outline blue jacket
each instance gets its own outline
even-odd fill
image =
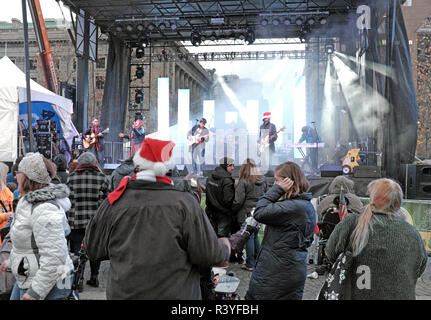
[[[257,201],[254,217],[258,222],[266,225],[262,248],[256,260],[255,270],[252,274],[246,299],[285,300],[301,300],[305,283],[307,268],[307,248],[312,244],[316,221],[316,216],[314,208],[310,201],[312,197],[311,193],[303,193],[294,198],[277,202],[284,193],[283,189],[278,185],[274,185]]]
[[[129,135],[124,135],[124,138],[131,139],[132,141],[134,144],[141,143],[145,138],[145,129],[141,127],[142,128],[136,129],[137,128],[132,128]],[[132,140],[131,138],[133,132],[133,138]]]

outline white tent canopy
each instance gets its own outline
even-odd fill
[[[0,61],[0,126],[2,133],[0,136],[0,161],[14,161],[17,157],[17,130],[19,111],[19,104],[27,102],[26,80],[25,73],[20,70],[6,55]],[[73,102],[70,100],[54,93],[45,88],[34,81],[30,79],[31,97],[31,101],[38,101],[51,103],[54,109],[59,116],[64,138],[70,145],[74,136],[78,134],[76,129],[72,122],[71,117],[73,110]]]

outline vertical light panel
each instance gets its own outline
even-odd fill
[[[301,132],[302,127],[306,125],[306,112],[305,89],[305,80],[303,76],[298,82],[294,90],[294,143],[297,143],[302,135],[302,130]],[[295,158],[300,158],[302,157],[297,148],[295,148],[294,155]]]
[[[259,120],[259,101],[257,100],[247,100],[246,104],[247,110],[247,131],[252,135],[257,135],[259,130],[260,121]]]
[[[158,78],[158,139],[165,140],[169,140],[169,78]]]
[[[187,132],[190,128],[190,89],[179,89],[178,92],[178,138],[177,136],[178,142],[182,141],[186,138]]]
[[[203,117],[207,120],[207,124],[206,127],[209,128],[214,128],[215,124],[215,101],[213,100],[204,100],[203,103]]]

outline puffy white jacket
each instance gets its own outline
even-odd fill
[[[17,206],[10,233],[12,248],[8,264],[17,281],[18,285],[21,289],[28,289],[27,293],[35,299],[44,299],[55,285],[70,275],[71,270],[73,270],[73,264],[70,258],[66,238],[70,231],[65,212],[70,209],[71,204],[68,198],[69,190],[66,185],[56,185],[52,184],[45,188],[31,192],[21,198]],[[35,253],[32,247],[32,232],[40,255]],[[58,206],[53,203],[47,201],[55,201]]]

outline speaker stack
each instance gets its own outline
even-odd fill
[[[404,190],[404,194],[407,199],[431,199],[431,165],[402,164],[401,167],[401,184]]]
[[[50,120],[37,120],[38,128],[36,134],[36,140],[37,148],[38,152],[45,156],[46,158],[51,159],[55,156],[56,147],[56,143],[58,139],[57,128],[57,122]]]

